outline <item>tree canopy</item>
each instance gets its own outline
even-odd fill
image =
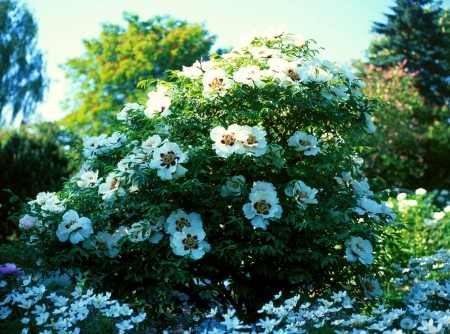
[[[27,7],[15,0],[0,0],[0,119],[0,124],[14,121],[18,115],[22,115],[24,122],[35,112],[36,103],[42,101],[43,97],[43,93],[47,83],[44,77],[44,64],[41,52],[36,48],[37,26],[32,15]],[[11,117],[6,118],[10,113]]]
[[[396,0],[396,5],[390,8],[394,13],[384,15],[388,18],[386,23],[374,23],[373,32],[379,35],[372,42],[368,51],[369,63],[387,69],[406,59],[408,60],[408,66],[410,73],[418,71],[418,75],[414,85],[420,90],[421,95],[425,97],[427,104],[443,106],[450,96],[450,59],[449,55],[450,35],[446,30],[445,26],[448,22],[445,17],[443,8],[433,0]]]
[[[99,38],[83,41],[86,51],[83,56],[71,59],[64,65],[66,75],[73,83],[75,93],[67,101],[65,108],[72,113],[60,122],[69,127],[79,129],[80,133],[87,132],[91,134],[98,134],[106,130],[117,112],[126,102],[145,101],[147,91],[136,88],[139,81],[154,78],[165,78],[165,69],[181,69],[183,65],[191,65],[194,61],[207,56],[216,36],[212,36],[200,24],[190,24],[186,21],[176,20],[169,17],[157,16],[142,22],[137,15],[124,12],[124,19],[127,24],[126,28],[116,24],[103,24],[101,34]]]

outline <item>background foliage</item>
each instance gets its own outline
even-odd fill
[[[128,102],[145,101],[147,91],[137,88],[137,83],[143,80],[155,78],[166,78],[165,69],[181,69],[183,65],[190,64],[202,57],[206,58],[215,39],[203,26],[167,17],[157,16],[145,21],[140,20],[138,15],[128,13],[124,13],[124,19],[127,24],[126,28],[115,24],[103,24],[101,34],[99,38],[83,41],[87,52],[81,57],[71,59],[63,66],[67,73],[66,77],[73,82],[74,94],[67,99],[65,109],[71,113],[59,122],[76,133],[81,134],[88,132],[92,135],[97,135],[103,132],[108,132],[117,112]]]
[[[447,158],[448,147],[450,147],[450,129],[448,121],[450,114],[446,105],[440,108],[427,105],[415,85],[419,79],[418,72],[410,72],[409,63],[405,60],[395,66],[385,69],[361,63],[356,64],[360,75],[365,79],[367,87],[363,89],[364,93],[373,98],[378,97],[382,102],[373,115],[377,130],[373,135],[363,135],[363,142],[369,147],[360,154],[365,162],[365,174],[371,178],[382,178],[385,182],[378,185],[378,189],[384,189],[388,187],[399,187],[409,189],[423,188],[428,189],[441,189],[450,187],[450,162]]]
[[[36,49],[37,25],[27,7],[17,0],[0,0],[0,125],[10,122],[12,123],[18,115],[22,115],[24,122],[35,112],[36,103],[41,102],[43,98],[43,93],[47,85],[47,81],[44,77],[44,63],[41,52]],[[7,114],[12,114],[8,119],[6,118]]]
[[[36,136],[25,131],[18,133],[14,131],[2,131],[0,134],[1,141],[0,150],[0,204],[0,243],[6,243],[18,238],[18,233],[17,220],[9,221],[8,217],[19,210],[22,206],[21,201],[10,202],[12,194],[3,190],[8,189],[21,200],[24,201],[28,198],[35,198],[38,193],[44,191],[55,191],[61,188],[64,177],[68,177],[71,171],[70,163],[66,154],[58,143],[50,136],[46,136],[40,135]]]

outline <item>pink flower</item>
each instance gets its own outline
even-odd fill
[[[22,274],[22,271],[13,264],[11,263],[7,263],[3,265],[0,265],[0,279],[2,279],[4,277],[14,275],[18,275]]]

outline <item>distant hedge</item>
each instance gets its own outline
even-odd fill
[[[14,237],[17,230],[17,222],[9,221],[8,217],[19,210],[20,206],[20,200],[14,203],[10,203],[11,194],[3,189],[9,189],[23,201],[29,198],[35,198],[38,193],[44,191],[55,191],[61,188],[64,177],[68,177],[70,172],[69,161],[59,143],[54,139],[50,137],[34,136],[27,133],[12,133],[3,132],[4,139],[0,141],[0,243],[10,242]]]

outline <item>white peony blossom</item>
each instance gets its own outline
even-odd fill
[[[142,106],[137,103],[128,103],[126,104],[125,104],[123,109],[117,114],[117,119],[123,121],[127,120],[131,118],[129,115],[129,111],[134,110],[142,110],[143,108]]]
[[[77,212],[73,210],[70,210],[63,215],[63,221],[59,224],[58,229],[56,232],[56,235],[61,242],[66,242],[70,237],[70,241],[75,244],[89,237],[93,232],[92,223],[90,219],[85,217],[80,218]]]
[[[364,130],[368,133],[374,133],[376,130],[376,128],[371,118],[371,115],[366,112],[364,112],[366,124],[364,128]]]
[[[272,184],[263,182],[259,182],[253,187],[249,197],[251,203],[248,203],[243,206],[243,211],[246,218],[251,220],[252,225],[257,228],[266,228],[268,224],[268,219],[272,220],[281,218],[282,210],[281,206],[278,203],[278,198],[276,197],[276,193]],[[262,188],[268,188],[269,191],[259,190]]]
[[[148,137],[142,144],[141,146],[144,151],[148,153],[151,153],[156,148],[160,145],[161,145],[162,141],[159,135],[155,135]]]
[[[363,239],[360,237],[351,237],[346,243],[346,250],[347,260],[350,262],[354,262],[358,260],[363,264],[367,265],[372,264],[374,258],[372,254],[373,250],[372,246],[369,240]]]
[[[235,152],[240,153],[249,153],[255,156],[260,156],[266,153],[267,142],[265,138],[266,134],[266,131],[256,126],[251,127],[249,126],[242,126],[240,130],[236,134],[236,139],[242,146]]]
[[[320,141],[317,140],[313,135],[309,135],[303,132],[299,131],[289,138],[288,143],[289,146],[291,146],[295,147],[295,150],[298,151],[303,152],[305,156],[306,155],[308,156],[312,155],[316,155],[320,150],[321,149],[317,146]]]
[[[354,209],[359,215],[363,215],[367,213],[369,216],[373,217],[374,214],[382,213],[381,205],[377,202],[374,200],[368,199],[367,197],[363,197],[357,201],[358,206]]]
[[[170,244],[175,254],[181,256],[190,255],[194,259],[199,259],[204,256],[205,252],[210,251],[210,246],[204,239],[206,235],[202,228],[190,227],[185,227],[182,232],[175,232],[173,236],[170,239]]]
[[[205,72],[203,76],[203,88],[204,86],[203,95],[209,95],[217,93],[221,96],[225,95],[228,89],[230,89],[233,83],[233,81],[227,77],[226,73],[223,69],[215,69]]]
[[[153,158],[150,163],[150,168],[157,169],[157,173],[159,177],[163,180],[172,180],[176,178],[184,176],[187,171],[187,169],[180,165],[182,163],[188,160],[187,155],[181,151],[176,143],[167,142],[163,145],[155,149],[153,153]]]
[[[297,202],[301,208],[305,210],[309,204],[316,204],[319,202],[314,198],[318,191],[317,189],[313,189],[307,186],[303,181],[299,180],[294,183],[294,187],[290,186],[285,189],[285,193],[287,196],[294,197]]]
[[[223,197],[234,196],[239,196],[241,193],[241,187],[245,184],[245,180],[244,176],[240,175],[236,176],[234,176],[229,180],[226,183],[226,184],[222,186],[221,196]]]
[[[100,183],[98,192],[102,195],[102,199],[106,201],[113,201],[115,200],[117,196],[121,196],[125,195],[125,191],[120,185],[121,182],[119,173],[113,172],[108,175],[108,176],[105,181],[106,182],[101,184]]]
[[[243,144],[236,138],[245,138],[246,134],[243,128],[236,124],[232,124],[226,130],[223,126],[218,126],[212,129],[210,133],[210,138],[215,142],[212,146],[218,156],[221,157],[227,158],[235,152],[242,153],[244,152]]]
[[[248,86],[261,88],[265,84],[263,83],[261,75],[262,75],[261,71],[259,67],[255,65],[251,65],[249,66],[240,68],[240,69],[235,72],[234,71],[233,77],[234,81],[238,83],[241,83]]]
[[[179,210],[172,212],[170,216],[167,219],[165,227],[166,232],[173,235],[177,232],[182,232],[184,228],[191,227],[198,228],[202,228],[202,224],[201,217],[198,213],[193,212],[188,214],[181,209],[177,209]]]
[[[82,188],[86,188],[91,187],[93,188],[98,186],[102,179],[102,178],[98,179],[98,171],[95,172],[91,171],[87,171],[80,176],[80,180],[77,180],[77,185]]]

